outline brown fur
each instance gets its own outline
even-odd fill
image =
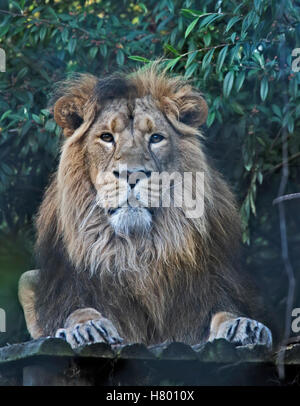
[[[233,196],[221,177],[208,163],[201,145],[198,128],[205,120],[207,115],[207,106],[201,95],[179,77],[171,78],[154,68],[138,71],[123,78],[113,77],[105,82],[88,75],[79,76],[76,80],[65,83],[54,109],[55,118],[67,137],[63,145],[59,167],[45,195],[37,220],[38,237],[36,250],[41,272],[36,292],[35,307],[38,325],[45,335],[53,335],[57,329],[63,327],[70,313],[84,307],[94,308],[113,322],[122,337],[131,342],[155,343],[167,340],[175,340],[193,344],[198,343],[208,338],[210,320],[215,313],[222,311],[254,317],[255,313],[251,289],[237,264],[240,235],[240,222]],[[143,112],[136,128],[137,133],[147,133],[160,123],[169,129],[171,150],[158,153],[163,169],[192,172],[205,171],[205,214],[199,219],[187,219],[182,210],[175,207],[157,209],[150,234],[141,237],[115,235],[107,220],[105,210],[95,204],[97,190],[95,179],[98,168],[107,169],[107,156],[91,141],[93,133],[104,120],[96,120],[111,105],[106,117],[108,121],[117,110],[118,114],[111,122],[112,130],[125,131],[127,115],[134,115],[138,108]],[[136,154],[124,153],[125,146],[113,154],[111,159],[128,163],[140,161]],[[143,157],[143,165],[150,165],[150,159],[144,151],[138,150]]]

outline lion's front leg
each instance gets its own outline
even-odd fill
[[[110,344],[120,344],[123,340],[118,333],[111,321],[104,317],[96,310],[92,308],[82,308],[84,309],[79,309],[71,313],[67,319],[63,328],[58,329],[55,335],[56,337],[65,339],[73,348],[90,343],[102,342]]]
[[[261,323],[255,320],[244,317],[237,317],[236,315],[226,312],[218,312],[212,318],[210,328],[210,333],[208,341],[213,341],[214,339],[223,338],[234,343],[238,346],[243,346],[251,344],[258,344],[263,345],[270,349],[272,348],[272,334],[268,327]]]
[[[22,274],[20,280],[19,279],[18,294],[19,300],[23,308],[27,328],[32,338],[37,339],[43,335],[42,329],[38,326],[36,314],[35,309],[35,291],[39,275],[40,270],[31,270]]]

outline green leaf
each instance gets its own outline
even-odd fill
[[[22,127],[21,132],[21,137],[22,137],[27,134],[29,130],[32,126],[32,125],[31,121],[27,121]]]
[[[232,28],[234,24],[240,20],[241,20],[241,17],[237,16],[235,16],[231,18],[228,23],[226,27],[225,33],[226,33]]]
[[[245,200],[245,202],[243,206],[244,216],[245,214],[246,219],[248,219],[250,214],[250,206],[249,197],[248,194]]]
[[[181,55],[180,54],[175,48],[168,44],[165,44],[164,47],[168,50],[170,51],[177,56]]]
[[[68,46],[68,50],[71,55],[74,53],[77,43],[76,39],[75,38],[71,38],[69,41]]]
[[[212,125],[215,119],[216,113],[215,115],[215,111],[213,111],[209,113],[207,119],[206,124],[208,128]]]
[[[56,127],[56,124],[54,120],[47,120],[46,124],[45,125],[45,129],[49,132],[54,132]]]
[[[40,69],[40,75],[49,82],[51,82],[51,80],[49,76],[45,70],[44,69]]]
[[[66,43],[68,39],[69,33],[68,28],[67,30],[66,26],[62,32],[61,36],[64,43]]]
[[[180,56],[176,58],[171,60],[167,63],[166,68],[167,70],[171,69],[169,70],[173,70],[173,69],[177,63],[181,58],[183,56]]]
[[[233,32],[230,38],[232,43],[236,42],[235,41],[235,37],[236,39],[237,33],[235,32]]]
[[[47,117],[50,115],[50,111],[47,109],[41,109],[41,113]]]
[[[58,138],[61,134],[62,132],[62,130],[57,124],[55,130],[55,134]]]
[[[261,0],[254,0],[254,4],[255,10],[259,13],[261,8],[263,5],[263,1]]]
[[[198,17],[202,16],[207,15],[207,13],[203,13],[203,12],[197,10],[187,9],[181,9],[181,12],[191,15],[196,16],[200,16]]]
[[[252,55],[253,59],[257,61],[262,69],[263,68],[264,68],[265,63],[264,58],[265,57],[261,54],[256,50],[255,50]]]
[[[1,164],[1,172],[2,170],[5,174],[5,175],[9,176],[13,175],[13,168],[9,167],[8,165],[3,162]]]
[[[266,142],[260,137],[258,136],[256,137],[259,143],[265,148],[266,146]]]
[[[212,59],[213,55],[215,51],[214,47],[213,49],[212,49],[206,53],[203,59],[202,64],[202,70],[205,70],[206,68],[210,63]]]
[[[148,10],[145,4],[143,3],[138,3],[138,4],[142,9],[145,15],[148,11]]]
[[[250,245],[250,243],[249,230],[247,229],[248,230],[244,230],[242,234],[242,242],[245,244]]]
[[[200,24],[199,29],[200,29],[206,26],[219,19],[223,17],[225,15],[222,13],[215,13],[211,15],[209,15],[202,20]]]
[[[1,27],[0,28],[0,37],[4,37],[4,35],[8,32],[10,27],[8,23],[7,25],[5,25]]]
[[[234,71],[229,71],[226,75],[224,79],[223,86],[223,93],[225,98],[228,98],[232,89],[234,81]]]
[[[280,109],[277,105],[273,104],[271,107],[273,112],[280,118],[282,118],[282,113]]]
[[[186,70],[184,76],[186,79],[190,78],[196,70],[198,68],[199,64],[195,62],[191,64]]]
[[[132,60],[140,62],[149,63],[150,61],[150,60],[144,57],[138,56],[129,56],[128,58]]]
[[[40,39],[42,41],[43,41],[45,37],[47,32],[47,28],[46,26],[42,26],[42,27],[39,33]]]
[[[195,51],[191,53],[188,56],[188,58],[186,64],[186,68],[190,67],[189,66],[194,60],[198,53],[198,51]]]
[[[56,19],[54,20],[58,20],[58,18],[53,8],[51,7],[47,7],[47,11]]]
[[[122,66],[124,63],[125,58],[124,56],[124,52],[120,49],[119,48],[116,55],[116,59],[119,66]]]
[[[92,47],[91,49],[90,47],[89,54],[92,59],[94,59],[97,54],[98,50],[98,47]]]
[[[235,87],[235,88],[238,93],[241,88],[244,82],[245,78],[245,71],[241,71],[238,75],[236,80]]]
[[[43,122],[39,116],[35,114],[32,114],[32,117],[35,122],[39,124],[43,124]]]
[[[232,102],[234,103],[231,103],[231,106],[236,113],[242,115],[244,115],[245,111],[244,113],[244,110],[240,104],[236,102]]]
[[[282,122],[282,126],[285,127],[288,125],[289,117],[290,113],[288,112],[283,118]]]
[[[17,79],[21,79],[25,76],[27,75],[28,71],[29,70],[27,66],[24,67],[19,71],[17,75]]]
[[[190,23],[185,32],[185,38],[187,38],[191,31],[192,31],[199,20],[199,17],[195,19]]]
[[[254,19],[256,14],[254,10],[250,11],[243,19],[242,29],[242,33],[246,32],[251,25]]]
[[[208,47],[210,45],[211,41],[211,35],[208,31],[204,36],[203,38],[205,46]]]
[[[231,66],[235,60],[240,60],[240,51],[241,47],[240,44],[237,44],[231,49],[230,53],[229,62],[228,60],[228,65]]]
[[[101,44],[100,46],[100,50],[101,54],[104,58],[107,56],[107,45],[105,44]]]
[[[221,50],[218,56],[217,65],[216,70],[218,74],[221,70],[225,60],[227,53],[228,49],[228,45]]]
[[[294,131],[294,120],[292,116],[289,116],[288,123],[288,131],[291,135]]]
[[[13,110],[8,110],[6,111],[2,114],[2,115],[0,119],[0,121],[3,121],[6,117],[10,116],[9,115],[12,111]]]
[[[174,4],[172,0],[167,0],[167,5],[168,9],[171,14],[174,14]]]
[[[256,216],[256,209],[254,201],[253,193],[250,193],[250,204],[253,215]]]
[[[251,161],[249,162],[244,165],[245,169],[249,172],[251,170],[252,166],[252,162]]]
[[[19,4],[15,1],[11,0],[11,4],[13,4],[18,10],[20,12],[23,14],[23,11]]]
[[[260,90],[260,94],[262,101],[265,101],[268,94],[269,87],[268,82],[268,80],[266,76],[264,76],[261,82]]]
[[[203,80],[205,83],[207,79],[212,73],[212,66],[210,63],[206,69],[203,76]],[[218,112],[215,113],[218,114]],[[218,118],[218,115],[217,116]]]

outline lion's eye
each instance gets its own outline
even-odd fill
[[[103,133],[100,135],[100,139],[104,141],[104,142],[108,142],[110,143],[114,141],[114,138],[112,134],[110,133]]]
[[[158,143],[162,141],[165,137],[163,135],[156,133],[154,134],[152,134],[149,141],[151,143]]]

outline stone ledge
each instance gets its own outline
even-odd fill
[[[74,350],[63,339],[47,337],[18,344],[8,345],[0,349],[0,385],[51,385],[55,386],[120,385],[158,385],[170,382],[176,385],[274,385],[282,384],[278,379],[276,363],[276,354],[269,353],[263,346],[256,346],[236,347],[222,338],[202,345],[191,346],[176,342],[146,347],[139,343],[125,345],[113,346],[103,343],[97,343],[84,346]],[[300,342],[286,346],[285,361],[288,378],[287,382],[293,382],[300,377]]]
[[[272,355],[262,346],[254,346],[236,347],[224,339],[220,339],[198,346],[191,346],[177,342],[152,346],[147,347],[143,344],[138,343],[125,345],[113,346],[103,343],[95,343],[74,349],[65,341],[59,338],[46,337],[17,344],[8,345],[4,347],[0,348],[0,364],[13,362],[39,356],[60,357],[72,357],[120,359],[133,359],[189,360],[197,360],[203,362],[214,362],[229,363],[241,361],[253,362],[272,361]],[[287,347],[287,361],[293,363],[300,363],[300,344]],[[297,354],[296,358],[291,357],[291,352]]]

